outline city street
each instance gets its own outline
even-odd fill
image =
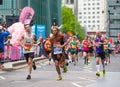
[[[95,59],[96,58],[92,58],[91,63],[88,65],[84,65],[83,62],[83,58],[80,58],[79,61],[75,67],[73,63],[69,64],[68,68],[68,72],[66,73],[62,73],[62,78],[64,79],[60,81],[56,81],[57,75],[56,71],[55,70],[54,64],[52,61],[50,66],[49,64],[48,66],[48,61],[46,60],[41,60],[39,64],[37,64],[37,70],[33,71],[32,74],[32,79],[30,80],[26,80],[27,72],[27,67],[21,69],[5,72],[7,71],[0,71],[0,87],[119,87],[120,83],[119,84],[120,74],[120,68],[119,70],[120,62],[120,57],[119,59],[120,54],[116,54],[115,56],[111,55],[111,62],[106,68],[106,75],[104,78],[102,75],[102,71],[100,77],[96,77],[95,72],[96,74]],[[102,67],[101,68],[102,70]]]

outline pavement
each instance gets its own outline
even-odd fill
[[[120,87],[120,81],[119,83],[120,75],[120,68],[119,70],[120,62],[120,56],[119,54],[115,55],[116,56],[111,55],[111,63],[106,66],[106,76],[104,77],[102,76],[102,72],[100,77],[96,77],[95,72],[96,74],[95,60],[94,56],[91,60],[90,64],[86,65],[82,63],[84,63],[84,59],[83,58],[79,58],[79,60],[75,66],[73,63],[70,63],[68,67],[68,72],[66,73],[62,73],[62,78],[64,79],[60,81],[56,81],[57,73],[56,74],[56,69],[54,64],[55,63],[51,61],[51,65],[49,65],[49,63],[48,59],[40,60],[41,61],[36,61],[36,63],[38,62],[37,66],[37,70],[33,70],[32,74],[32,79],[30,80],[26,80],[26,76],[28,75],[28,67],[25,67],[20,69],[14,70],[8,73],[6,72],[8,71],[0,71],[0,87],[40,87],[38,86],[45,87]],[[102,70],[102,66],[101,69]]]
[[[26,60],[18,60],[20,61],[8,62],[3,64],[4,67],[1,69],[0,70],[1,71],[7,71],[19,69],[27,66]],[[45,57],[37,57],[33,59],[35,60],[34,61],[37,63],[38,61],[46,59]]]

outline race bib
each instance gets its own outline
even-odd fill
[[[96,47],[99,48],[101,45],[102,44],[96,43]]]
[[[89,46],[88,45],[84,45],[85,48]]]
[[[104,45],[104,50],[107,50],[108,49],[108,45]]]
[[[72,48],[76,49],[76,45],[72,45]]]
[[[28,48],[24,50],[28,51],[31,50],[32,46],[30,43],[25,43],[25,46]]]
[[[54,48],[54,54],[62,54],[62,48],[56,48],[58,47]]]

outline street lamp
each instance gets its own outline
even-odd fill
[[[109,30],[108,35],[110,38],[110,10],[108,10],[108,21],[109,19],[108,28]]]

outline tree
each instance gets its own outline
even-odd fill
[[[70,31],[68,32],[74,32],[72,33],[78,35],[79,39],[82,40],[84,39],[84,33],[81,26],[77,20],[76,16],[74,15],[72,9],[68,8],[65,6],[63,6],[62,9],[62,31],[66,33],[66,32]]]

